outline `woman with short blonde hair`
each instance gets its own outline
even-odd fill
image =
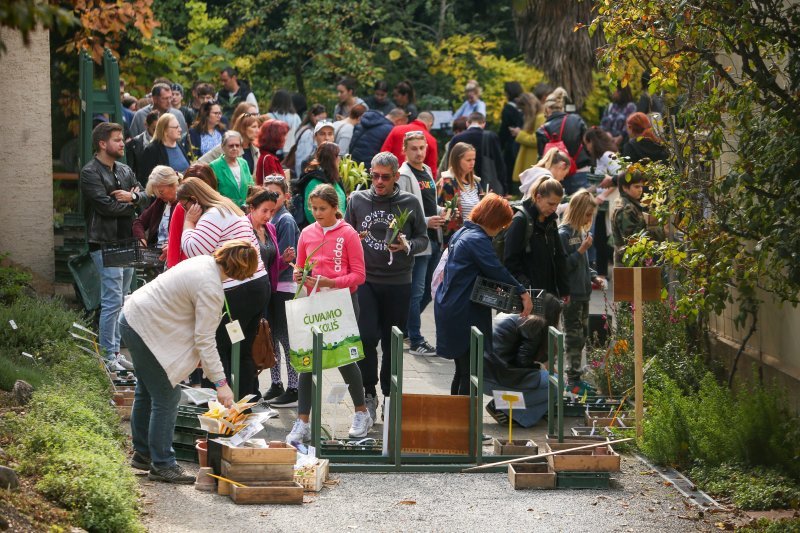
[[[159,276],[132,294],[125,303],[119,321],[122,337],[130,352],[137,378],[134,403],[131,415],[131,426],[134,452],[130,466],[149,471],[149,480],[180,484],[192,484],[196,479],[178,466],[172,446],[172,439],[181,391],[180,384],[199,364],[216,389],[218,401],[228,407],[235,401],[215,339],[220,313],[225,301],[223,279],[243,280],[252,276],[258,267],[258,254],[248,240],[233,240],[225,243],[211,255],[194,257]]]
[[[158,165],[151,172],[147,182],[146,190],[147,196],[155,196],[155,199],[141,215],[134,220],[133,227],[133,236],[149,247],[159,247],[163,250],[165,259],[168,243],[170,222],[174,209],[177,204],[177,188],[179,180],[179,174],[169,166]]]

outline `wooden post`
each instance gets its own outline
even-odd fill
[[[635,385],[635,400],[636,434],[637,438],[642,438],[643,404],[643,308],[642,285],[642,268],[637,267],[633,269],[633,313],[634,325]]]

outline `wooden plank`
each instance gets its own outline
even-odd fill
[[[635,362],[634,360],[635,382],[635,414],[636,418],[635,425],[637,438],[642,438],[643,402],[643,289],[642,268],[634,268],[634,274],[633,285],[634,289],[633,293],[634,342]]]
[[[508,476],[512,486],[516,490],[534,488],[556,488],[556,474],[548,463],[522,463],[520,464],[508,464]]]
[[[302,485],[293,481],[275,481],[273,482],[259,482],[256,484],[249,484],[245,487],[239,487],[234,485],[231,489],[230,496],[233,501],[238,504],[302,504],[304,491]]]
[[[634,299],[634,268],[622,267],[614,267],[613,272],[613,299],[615,302],[622,301],[632,302]],[[642,297],[643,301],[659,301],[661,297],[662,281],[660,267],[643,267],[638,269],[642,272]]]
[[[248,481],[292,481],[294,476],[294,464],[236,463],[232,463],[222,458],[221,465],[221,476],[247,484]]]
[[[451,396],[420,394],[402,394],[402,451],[413,453],[454,455],[469,454],[470,428],[468,396]]]
[[[288,444],[284,444],[280,447],[262,448],[236,447],[230,446],[227,442],[223,442],[222,449],[222,458],[231,463],[262,464],[288,464],[295,465],[297,450]]]

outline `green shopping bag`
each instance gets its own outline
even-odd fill
[[[323,334],[323,342],[322,365],[324,369],[335,368],[359,361],[364,358],[364,352],[354,311],[350,292],[347,288],[313,293],[308,297],[288,301],[285,306],[289,337],[290,351],[290,363],[299,373],[312,371],[313,343],[312,328],[316,326]]]

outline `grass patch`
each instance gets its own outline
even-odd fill
[[[28,358],[21,356],[12,355],[6,350],[0,350],[0,389],[5,390],[11,390],[15,382],[21,379],[31,384],[34,388],[38,388],[45,384],[48,380],[49,371],[41,365],[37,365]]]

